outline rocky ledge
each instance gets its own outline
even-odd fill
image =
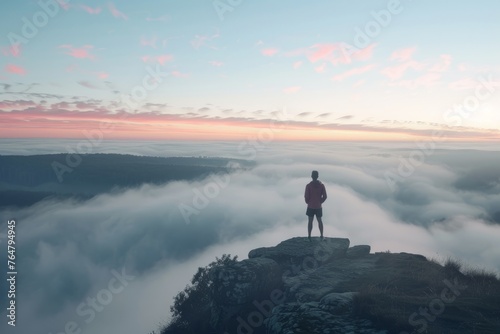
[[[255,249],[250,252],[247,259],[216,267],[211,270],[212,283],[209,289],[208,305],[199,308],[205,310],[211,330],[202,330],[208,333],[235,334],[362,333],[500,333],[500,283],[495,275],[482,272],[462,273],[458,267],[451,262],[443,266],[420,255],[404,253],[370,253],[370,245],[350,246],[350,240],[343,238],[313,238],[310,242],[307,238],[297,237],[282,242],[276,246]]]

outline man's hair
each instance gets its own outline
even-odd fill
[[[311,177],[315,180],[317,180],[319,176],[319,175],[318,171],[314,170],[313,170],[311,174]]]

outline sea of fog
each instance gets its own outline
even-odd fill
[[[161,185],[146,185],[118,193],[100,195],[88,201],[46,201],[27,208],[0,212],[0,248],[6,248],[7,220],[16,219],[17,254],[17,303],[18,321],[15,329],[8,327],[8,333],[64,333],[78,329],[83,333],[128,333],[145,334],[157,329],[169,319],[169,308],[175,295],[184,288],[199,266],[204,266],[225,253],[245,258],[251,249],[276,244],[288,238],[307,235],[307,230],[303,192],[313,170],[318,170],[320,179],[326,186],[328,198],[324,205],[325,236],[350,238],[351,245],[369,244],[374,252],[384,251],[417,253],[442,261],[450,257],[461,260],[466,265],[500,273],[500,148],[498,144],[421,141],[400,143],[358,142],[279,142],[264,136],[227,142],[50,140],[0,139],[0,155],[28,155],[58,153],[117,153],[150,156],[207,156],[253,160],[256,168],[196,181],[176,181]],[[0,332],[7,333],[6,312],[1,311]],[[316,223],[312,234],[319,235]],[[2,311],[6,305],[2,296]]]

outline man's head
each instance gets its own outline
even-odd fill
[[[319,176],[319,175],[318,171],[314,170],[313,170],[311,174],[311,176],[313,180],[317,180]]]

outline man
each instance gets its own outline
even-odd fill
[[[311,174],[312,179],[313,179],[310,183],[306,185],[304,197],[307,204],[306,214],[308,217],[308,238],[311,242],[311,237],[312,225],[315,214],[316,216],[321,236],[321,240],[323,240],[323,234],[322,211],[322,203],[327,199],[327,195],[325,187],[318,179],[319,175],[318,171],[313,170]]]

